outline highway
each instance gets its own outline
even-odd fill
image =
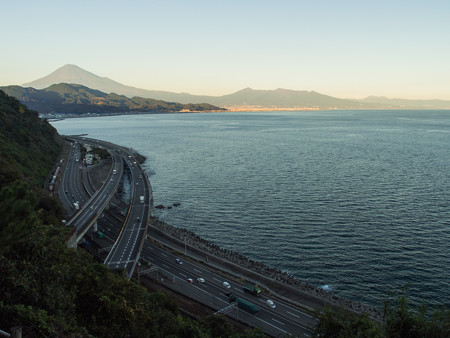
[[[80,209],[68,224],[75,227],[80,238],[87,232],[90,226],[98,221],[99,228],[111,243],[111,248],[104,264],[112,269],[125,269],[129,278],[134,274],[139,261],[143,263],[138,269],[143,273],[139,278],[150,278],[177,292],[186,296],[208,307],[214,312],[222,310],[233,304],[228,300],[231,293],[254,304],[259,308],[259,312],[253,315],[235,307],[228,310],[224,314],[254,327],[261,327],[266,334],[276,337],[287,334],[309,336],[316,321],[311,315],[291,304],[272,298],[276,306],[273,310],[267,303],[268,297],[264,294],[258,297],[244,292],[242,282],[238,277],[225,278],[220,274],[210,271],[202,264],[172,254],[170,249],[163,249],[146,240],[146,235],[150,213],[153,206],[153,197],[147,176],[128,149],[97,140],[77,138],[76,141],[100,145],[108,150],[112,156],[112,163],[110,175],[99,190],[95,190],[89,182],[87,175],[82,174],[80,149],[77,143],[72,146],[60,188],[60,197],[66,207],[75,212],[73,201],[79,201]],[[116,190],[123,172],[124,166],[128,168],[131,185],[131,198],[127,213],[123,224],[103,210],[107,210],[111,198]],[[232,286],[228,289],[222,285],[225,280]],[[182,264],[177,263],[176,258],[182,259]],[[199,282],[196,278],[203,278],[205,282]],[[187,279],[192,279],[194,283],[189,283]],[[144,196],[143,202],[140,196]]]
[[[104,264],[110,269],[125,269],[129,278],[132,276],[139,258],[146,232],[153,202],[153,197],[151,187],[148,178],[142,168],[137,162],[129,149],[117,146],[107,142],[80,137],[70,137],[74,142],[71,149],[64,178],[67,183],[66,188],[63,188],[63,199],[69,200],[68,196],[80,196],[78,200],[80,208],[67,224],[76,228],[78,242],[85,235],[92,225],[96,225],[98,218],[109,205],[111,199],[115,193],[122,177],[125,165],[129,169],[131,184],[131,198],[126,219]],[[78,143],[82,143],[107,149],[111,156],[112,160],[111,170],[106,180],[99,190],[95,191],[91,185],[87,173],[80,174],[80,153]]]
[[[268,334],[275,337],[284,334],[293,334],[303,336],[309,336],[312,328],[317,321],[308,313],[292,305],[275,298],[271,298],[275,303],[276,309],[270,308],[267,303],[268,297],[263,294],[258,297],[249,294],[243,291],[243,286],[237,278],[226,278],[209,270],[201,264],[183,258],[182,253],[178,256],[173,254],[169,249],[160,247],[147,240],[144,244],[141,255],[140,278],[149,278],[157,281],[163,285],[208,307],[214,312],[222,309],[230,305],[227,294],[231,293],[256,305],[260,310],[256,315],[252,315],[242,310],[233,309],[225,314],[231,318],[244,322],[254,327],[260,327]],[[113,217],[105,217],[99,225],[102,230],[109,238],[115,238],[120,230]],[[222,285],[225,280],[231,285],[230,290]],[[198,282],[196,278],[203,278],[205,283]],[[193,280],[192,284],[187,281],[189,278]],[[181,260],[182,264],[177,263],[177,259]]]
[[[102,185],[101,189],[97,191],[87,200],[85,198],[81,198],[80,205],[80,209],[67,224],[75,227],[77,232],[77,241],[79,241],[92,225],[96,223],[97,218],[108,205],[112,197],[115,193],[120,180],[121,175],[123,171],[123,166],[121,157],[113,152],[111,152],[113,162],[111,171],[106,182]],[[81,182],[81,178],[80,171],[75,169],[70,171],[71,172],[76,171],[77,182]],[[83,192],[87,195],[86,188]],[[84,182],[84,186],[88,185],[88,183]]]
[[[227,313],[230,317],[239,319],[255,327],[260,327],[268,334],[275,336],[283,334],[292,334],[309,335],[311,326],[315,325],[316,321],[311,315],[279,300],[275,300],[276,309],[270,308],[267,303],[268,297],[264,295],[254,296],[243,291],[243,285],[210,271],[203,266],[187,260],[182,261],[182,265],[176,262],[177,256],[146,241],[141,258],[153,265],[158,266],[158,272],[151,272],[153,279],[157,273],[156,278],[166,286],[199,302],[217,311],[230,305],[227,294],[231,293],[256,305],[260,310],[256,315],[252,315],[242,310],[233,310]],[[225,280],[231,285],[230,290],[222,285]],[[203,278],[205,282],[198,282],[196,278]],[[194,280],[192,284],[187,281],[188,277]]]
[[[148,223],[149,216],[151,209],[151,201],[149,197],[151,194],[146,176],[142,169],[130,154],[124,152],[123,159],[130,169],[131,177],[131,190],[132,190],[129,210],[124,226],[104,263],[108,268],[115,269],[125,269],[129,278],[134,271],[139,258],[143,243],[145,239]]]
[[[81,171],[80,169],[82,165],[80,148],[78,143],[72,143],[69,156],[66,160],[65,171],[61,181],[61,186],[59,192],[59,197],[61,201],[70,214],[73,214],[77,212],[74,203],[78,202],[79,205],[83,205],[89,198],[89,196],[80,184],[81,180]]]

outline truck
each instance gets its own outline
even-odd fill
[[[80,209],[79,204],[80,203],[77,202],[73,203],[73,204],[75,208],[75,210],[79,210]]]
[[[140,203],[144,203],[144,196],[140,196]]]
[[[257,284],[251,283],[246,283],[243,288],[244,291],[253,295],[258,296],[260,295],[261,291],[261,290]]]
[[[229,302],[236,302],[238,307],[243,310],[253,315],[254,315],[260,311],[260,309],[255,305],[241,298],[236,297],[235,295],[231,294],[229,297]]]

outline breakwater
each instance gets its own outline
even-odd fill
[[[320,288],[315,287],[305,282],[298,279],[291,275],[276,268],[270,267],[260,262],[252,260],[237,252],[221,247],[216,244],[206,240],[189,230],[172,226],[152,216],[150,222],[149,232],[153,231],[167,240],[175,242],[181,251],[185,244],[189,249],[189,253],[192,253],[206,264],[219,268],[223,268],[239,277],[252,279],[270,292],[275,294],[282,299],[296,303],[301,306],[313,309],[320,309],[326,304],[338,310],[341,306],[348,310],[357,313],[368,313],[369,316],[377,320],[381,320],[382,316],[381,312],[377,309],[363,304],[339,297]]]

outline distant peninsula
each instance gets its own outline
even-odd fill
[[[5,93],[18,99],[22,104],[26,104],[29,108],[38,112],[41,116],[48,117],[69,117],[92,115],[110,115],[132,113],[132,114],[143,113],[171,113],[221,111],[225,109],[205,103],[193,104],[184,104],[159,100],[137,97],[128,98],[126,96],[113,93],[109,94],[77,84],[60,83],[52,85],[47,88],[41,90],[28,87],[12,86],[0,87]]]

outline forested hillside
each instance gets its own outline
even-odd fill
[[[56,336],[143,337],[202,337],[225,336],[259,336],[259,331],[241,335],[234,333],[231,325],[222,317],[210,317],[197,321],[181,316],[175,302],[161,292],[151,293],[119,273],[113,273],[100,264],[94,262],[91,256],[82,250],[67,249],[65,245],[66,228],[60,224],[63,212],[59,202],[42,189],[44,180],[59,152],[61,145],[61,138],[47,122],[38,118],[37,113],[29,110],[15,99],[0,91],[0,149],[1,153],[0,184],[0,329],[6,331],[16,325],[22,325],[24,337]]]
[[[78,115],[90,113],[101,114],[114,114],[152,112],[166,113],[171,112],[198,111],[216,111],[224,109],[206,103],[184,104],[173,102],[166,102],[149,98],[135,97],[129,98],[125,96],[112,93],[109,94],[80,85],[74,84],[61,83],[52,85],[45,89],[39,90],[32,88],[25,88],[18,86],[11,86],[1,87],[7,94],[16,98],[26,105],[42,114],[56,113],[63,114],[73,114]]]

